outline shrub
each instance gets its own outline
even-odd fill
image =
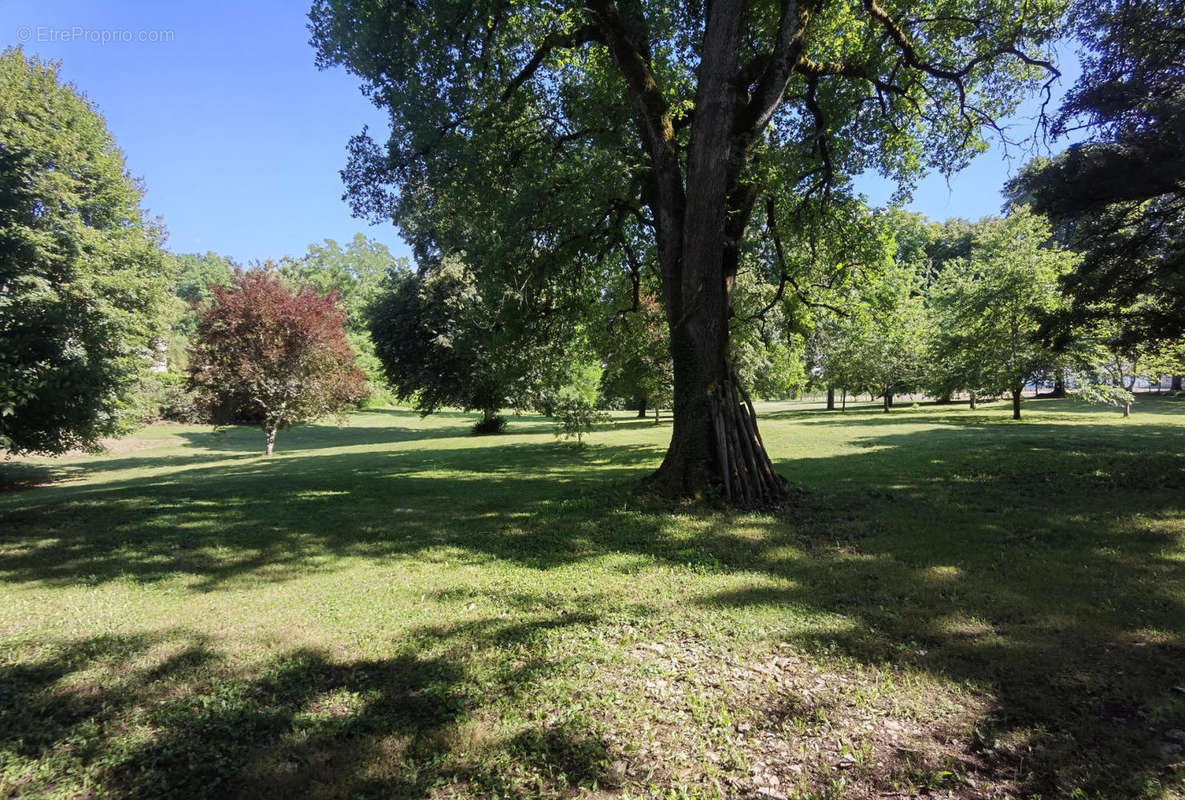
[[[149,424],[163,419],[175,422],[191,423],[204,421],[196,396],[187,386],[186,376],[168,372],[164,373],[150,373],[139,382],[134,413],[137,421],[142,424]]]
[[[583,436],[589,434],[597,426],[610,421],[610,415],[597,409],[585,396],[570,394],[560,399],[556,407],[557,427],[556,436],[566,439],[576,438],[578,444],[583,444]]]
[[[472,430],[475,435],[488,435],[499,434],[505,431],[507,420],[503,415],[494,415],[484,417],[472,426]]]

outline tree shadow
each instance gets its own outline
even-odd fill
[[[701,544],[732,568],[761,569],[780,580],[779,586],[725,591],[699,601],[711,608],[814,608],[852,621],[838,631],[800,633],[792,638],[808,648],[845,654],[865,664],[901,664],[987,691],[996,707],[967,734],[996,771],[1030,795],[1124,797],[1157,796],[1162,787],[1182,785],[1185,752],[1174,737],[1185,725],[1185,560],[1180,556],[1185,535],[1185,451],[1180,430],[1154,426],[1029,424],[1002,430],[971,426],[860,437],[861,454],[779,464],[791,481],[816,488],[792,515],[789,530],[771,526],[761,543],[742,549],[726,529]]]
[[[545,626],[589,624],[587,616],[568,620],[518,623],[484,619],[459,628],[415,630],[411,638],[421,646],[431,643],[433,655],[408,648],[389,658],[342,662],[314,649],[296,649],[247,665],[225,658],[208,639],[180,630],[135,636],[110,636],[42,643],[37,660],[0,666],[0,756],[6,766],[0,790],[22,792],[54,788],[39,771],[49,766],[79,776],[109,795],[129,798],[316,797],[376,796],[411,799],[433,796],[442,785],[469,785],[480,795],[520,796],[523,774],[555,791],[596,782],[608,764],[606,740],[594,724],[573,720],[557,724],[545,722],[503,730],[486,719],[483,698],[472,693],[481,659],[497,659],[498,648],[528,640]],[[516,692],[536,680],[530,665],[502,670],[498,688]]]
[[[208,592],[247,574],[254,580],[280,581],[332,566],[322,555],[392,558],[450,545],[542,569],[580,558],[586,542],[573,536],[573,527],[561,525],[539,534],[528,545],[502,531],[536,516],[570,518],[584,504],[584,522],[594,521],[596,512],[589,504],[570,502],[587,493],[615,492],[614,487],[637,481],[651,469],[661,453],[650,445],[576,448],[509,440],[494,447],[479,445],[442,449],[388,450],[345,453],[305,453],[299,458],[239,458],[106,482],[48,487],[6,506],[6,531],[0,539],[0,581],[39,581],[55,585],[98,584],[114,580],[151,583],[180,578],[191,588]]]
[[[662,449],[652,445],[604,445],[580,449],[508,439],[504,444],[321,453],[186,466],[171,474],[42,489],[6,498],[0,581],[58,584],[185,579],[190,591],[217,591],[240,579],[279,581],[334,565],[327,555],[430,559],[435,547],[461,548],[475,563],[494,558],[543,571],[621,552],[678,570],[771,579],[757,588],[703,588],[685,600],[710,612],[761,608],[793,616],[805,609],[851,622],[825,630],[787,624],[784,635],[808,650],[842,654],[858,663],[918,670],[989,695],[996,705],[967,735],[988,765],[988,777],[1010,781],[1027,795],[1146,797],[1180,779],[1171,731],[1185,729],[1185,621],[1185,436],[1178,426],[1029,422],[1019,425],[946,424],[917,431],[899,427],[892,414],[874,417],[842,454],[780,462],[779,471],[808,491],[797,507],[780,517],[637,506],[623,488],[655,467]],[[177,718],[161,712],[169,748],[133,750],[110,779],[133,797],[159,763],[183,796],[215,778],[176,752],[213,757],[225,728],[240,725],[248,733],[230,771],[291,793],[344,775],[359,792],[416,797],[438,779],[471,781],[494,792],[516,763],[545,764],[564,780],[589,780],[605,751],[596,732],[537,729],[495,744],[487,767],[433,767],[440,752],[486,747],[453,739],[456,710],[442,700],[427,710],[408,700],[444,683],[451,698],[474,685],[458,659],[411,651],[397,659],[339,665],[322,655],[299,652],[240,679],[187,729],[190,706],[177,701]],[[34,709],[68,664],[90,663],[147,643],[83,643],[74,655],[52,656],[13,669],[21,706]],[[374,698],[339,724],[287,737],[309,699],[347,691]],[[504,620],[416,633],[428,641],[475,642],[492,653],[521,633]],[[44,751],[69,738],[89,708],[66,705]],[[533,677],[509,668],[498,692],[526,692]],[[594,598],[586,615],[544,624],[589,625],[613,598]],[[165,672],[210,660],[201,641],[187,644],[188,656]],[[361,778],[365,764],[393,763],[392,774]],[[26,732],[33,724],[13,711],[0,726]],[[504,600],[525,612],[544,600],[529,595]],[[115,693],[107,703],[126,707],[134,702]],[[212,690],[196,687],[182,695],[209,697]],[[187,784],[188,769],[205,777]]]

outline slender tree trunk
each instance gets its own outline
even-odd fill
[[[1066,370],[1062,369],[1057,371],[1054,384],[1054,388],[1049,396],[1055,398],[1062,398],[1066,397]]]
[[[834,387],[829,386],[827,390],[826,409],[832,412],[835,408],[835,392]]]
[[[646,398],[642,398],[639,402],[639,406],[637,416],[637,418],[642,419],[646,418],[648,409],[648,404]]]
[[[1123,409],[1123,415],[1125,418],[1130,416],[1131,402],[1125,402]]]
[[[654,424],[658,425],[660,422],[660,407],[655,405],[654,412]]]
[[[977,410],[977,400],[975,392],[969,392],[969,406],[970,410]]]
[[[266,435],[266,447],[265,454],[269,456],[273,455],[275,445],[277,430],[275,427],[269,427],[265,429]]]
[[[1021,420],[1021,400],[1023,389],[1023,387],[1019,388],[1014,388],[1012,391],[1013,419],[1016,420]]]
[[[846,389],[842,389],[841,406],[841,411],[846,412]]]
[[[1182,391],[1183,379],[1185,376],[1179,375],[1173,375],[1171,381],[1171,387],[1170,387],[1172,391]]]
[[[892,406],[892,394],[887,388],[883,394],[883,411],[887,414],[889,412]]]

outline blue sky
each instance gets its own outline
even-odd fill
[[[0,0],[0,43],[22,45],[27,53],[62,62],[62,74],[96,103],[125,154],[130,172],[146,182],[145,204],[151,214],[162,216],[170,233],[169,248],[179,252],[215,250],[243,261],[303,253],[309,243],[330,237],[344,242],[360,231],[381,241],[401,256],[409,253],[391,225],[372,226],[350,215],[338,173],[345,163],[347,140],[365,125],[384,131],[385,117],[361,95],[356,79],[341,70],[317,71],[305,26],[307,5],[303,0],[211,0],[194,4],[153,0]],[[910,207],[938,220],[952,216],[975,218],[999,212],[1002,181],[1026,159],[1022,152],[1009,165],[997,146],[949,182],[935,175],[922,182]],[[875,178],[858,184],[876,203],[886,200],[892,188]],[[1032,129],[1031,121],[1016,119],[1018,135]]]

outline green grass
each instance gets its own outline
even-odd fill
[[[275,458],[262,458],[260,432],[156,425],[98,455],[0,466],[14,488],[0,494],[0,796],[5,797],[667,797],[857,797],[876,796],[1181,798],[1185,768],[1185,402],[1142,396],[1130,419],[1067,401],[1026,401],[1024,422],[1009,422],[1006,404],[824,412],[806,403],[764,405],[761,431],[781,472],[804,493],[778,516],[647,505],[631,498],[631,487],[660,460],[670,427],[621,417],[583,448],[557,442],[546,420],[516,417],[507,436],[471,437],[467,415],[377,411],[354,415],[346,428],[308,426],[281,433]]]

